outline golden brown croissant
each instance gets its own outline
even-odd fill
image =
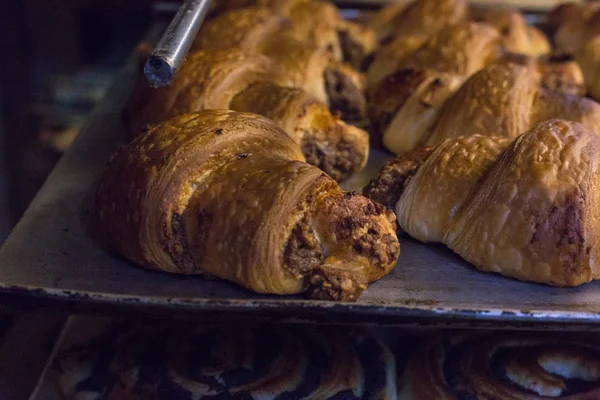
[[[452,73],[469,76],[498,59],[502,54],[501,42],[499,33],[490,25],[471,22],[463,22],[439,30],[435,35],[429,36],[424,42],[412,35],[402,36],[376,53],[373,61],[367,72],[367,78],[370,87],[391,74],[401,69],[427,69],[447,73]]]
[[[369,27],[342,18],[338,10],[331,2],[325,1],[301,0],[242,0],[224,2],[217,7],[219,12],[225,12],[241,8],[256,7],[268,8],[275,13],[285,17],[288,21],[275,36],[290,35],[298,40],[332,52],[337,59],[350,63],[356,68],[360,68],[366,57],[375,49],[377,42],[375,31]],[[261,26],[240,26],[237,30],[255,29],[262,31]],[[244,15],[248,16],[248,11],[239,11]]]
[[[498,63],[481,70],[463,83],[463,76],[419,71],[401,71],[385,79],[378,85],[370,90],[370,114],[375,137],[381,137],[386,148],[397,154],[409,151],[420,145],[436,145],[448,138],[478,134],[492,136],[496,135],[514,138],[537,123],[552,118],[562,118],[582,123],[592,130],[600,132],[600,105],[592,100],[570,93],[577,85],[574,81],[564,85],[560,79],[577,79],[577,74],[570,74],[570,65],[539,68],[521,66],[513,63]],[[562,88],[566,93],[551,90],[547,87]]]
[[[366,117],[366,108],[364,96],[365,85],[362,75],[349,65],[341,64],[328,49],[318,47],[299,39],[300,35],[289,29],[283,29],[283,25],[274,22],[278,21],[282,23],[288,20],[269,9],[251,7],[231,11],[219,15],[205,24],[195,41],[195,49],[228,49],[240,47],[251,53],[258,53],[266,55],[276,63],[291,85],[303,89],[327,104],[332,110],[341,112],[343,120],[360,121]],[[267,17],[276,21],[267,23],[261,20]],[[264,23],[265,27],[260,26]]]
[[[394,203],[399,225],[408,234],[424,242],[442,242],[480,270],[499,273],[505,276],[559,286],[575,286],[600,277],[600,270],[597,265],[600,237],[596,224],[600,175],[598,160],[600,156],[600,137],[580,124],[559,120],[550,120],[541,123],[511,142],[507,137],[477,135],[446,140],[429,152],[419,152],[420,161],[415,155],[409,158],[411,162],[421,165],[403,169],[407,173],[415,173],[412,177],[403,176],[404,187],[400,189],[392,184],[394,178],[389,176],[390,167],[365,189],[365,194],[374,199],[381,198],[388,203]],[[406,165],[401,156],[391,163]],[[393,200],[391,192],[401,196]],[[403,172],[397,169],[396,177]]]
[[[407,400],[459,400],[463,399],[484,400],[493,399],[514,400],[570,399],[575,400],[590,400],[600,398],[600,347],[596,341],[589,338],[570,337],[540,333],[501,334],[471,333],[434,337],[418,348],[410,357],[400,383],[400,398]]]
[[[141,322],[110,326],[83,345],[68,348],[57,356],[58,386],[67,400],[80,400],[82,395],[105,400],[178,399],[227,399],[236,398],[259,399],[371,399],[393,400],[397,398],[396,375],[396,364],[393,353],[378,337],[356,329],[316,328],[300,326],[264,326],[248,324],[241,329],[239,325],[223,325],[215,326],[188,322],[162,323]]]
[[[481,6],[471,5],[469,18],[478,22],[485,22],[495,27],[500,33],[502,37],[502,42],[505,49],[510,52],[536,56],[550,53],[551,49],[550,42],[543,32],[526,22],[525,17],[518,11],[508,7],[497,7]]]
[[[180,274],[207,274],[230,280],[259,293],[290,294],[308,291],[313,298],[355,300],[368,283],[383,277],[394,265],[399,253],[393,213],[361,196],[342,192],[336,182],[317,168],[306,163],[298,145],[271,121],[258,115],[221,110],[208,110],[180,116],[156,126],[130,143],[115,156],[103,176],[97,193],[96,206],[100,233],[108,245],[127,258],[144,267]]]
[[[176,116],[205,109],[231,109],[235,111],[256,113],[270,118],[300,145],[308,162],[319,167],[335,179],[342,180],[363,168],[367,161],[369,150],[368,134],[361,129],[348,125],[332,115],[326,105],[301,89],[285,87],[276,82],[287,82],[281,75],[279,68],[275,63],[263,55],[250,55],[239,49],[198,51],[190,54],[173,81],[167,88],[150,89],[144,79],[139,82],[137,90],[128,107],[126,116],[130,123],[131,131],[137,134],[144,132],[147,128]]]

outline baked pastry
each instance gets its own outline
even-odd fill
[[[391,4],[385,7],[373,17],[369,24],[376,32],[380,40],[385,43],[395,38],[406,36],[422,37],[424,41],[430,36],[434,35],[443,28],[457,23],[464,20],[468,9],[466,0],[416,0],[408,4],[404,2],[398,2],[399,4]]]
[[[407,400],[422,400],[426,399],[447,400],[471,399],[476,400],[499,399],[506,400],[569,399],[588,400],[600,398],[600,347],[596,340],[562,335],[552,335],[541,333],[498,334],[480,333],[458,334],[436,336],[418,348],[408,360],[400,385],[400,398]]]
[[[544,33],[535,27],[527,23],[524,16],[517,10],[507,7],[495,7],[471,5],[469,11],[469,18],[474,21],[487,23],[491,25],[499,31],[502,37],[502,43],[505,50],[509,52],[534,56],[549,54],[551,50],[550,42]]]
[[[207,110],[177,117],[154,127],[145,134],[136,138],[115,155],[101,179],[96,198],[96,211],[100,236],[108,246],[135,263],[147,268],[180,274],[206,274],[230,280],[258,293],[287,294],[306,292],[315,299],[355,300],[369,283],[383,277],[395,264],[400,250],[395,231],[393,212],[357,194],[344,193],[335,181],[318,169],[306,163],[298,145],[271,121],[258,115],[221,110]]]
[[[376,52],[374,59],[367,72],[367,80],[370,87],[375,85],[386,77],[399,70],[411,68],[421,70],[426,69],[469,76],[498,59],[502,56],[501,38],[497,30],[486,24],[470,22],[463,22],[441,29],[434,35],[427,34],[425,40],[413,35],[402,36]]]
[[[217,14],[242,8],[255,7],[261,7],[268,8],[278,15],[286,17],[289,22],[282,30],[274,35],[290,34],[297,39],[321,48],[330,50],[338,60],[342,60],[351,63],[355,68],[359,68],[367,56],[375,49],[377,42],[374,30],[368,27],[343,18],[333,3],[326,1],[300,0],[235,0],[220,3],[217,7]],[[260,26],[254,28],[260,30]]]
[[[135,93],[132,97],[125,113],[133,134],[141,134],[151,126],[180,115],[205,109],[231,109],[235,111],[256,113],[270,118],[299,144],[308,162],[319,167],[335,179],[342,180],[365,167],[369,152],[369,137],[365,131],[345,123],[331,114],[326,104],[300,89],[285,86],[288,76],[282,76],[279,66],[265,56],[248,54],[240,49],[198,51],[190,54],[171,84],[165,88],[151,89],[142,76]]]
[[[107,333],[99,335],[86,344],[68,349],[58,355],[56,365],[58,372],[58,386],[65,399],[100,398],[108,400],[167,399],[227,399],[232,398],[269,399],[397,399],[395,359],[389,348],[377,337],[361,330],[281,326],[277,327],[246,326],[242,329],[237,325],[212,326],[181,322],[163,324],[146,322],[125,326],[111,326]]]
[[[373,126],[374,144],[381,140],[385,147],[396,154],[401,154],[420,145],[436,145],[448,138],[478,134],[514,138],[535,124],[550,118],[561,118],[583,123],[590,129],[600,132],[600,105],[594,101],[572,93],[580,86],[579,68],[572,71],[572,64],[539,67],[525,66],[504,62],[491,65],[477,73],[463,83],[464,75],[439,73],[423,70],[404,70],[389,76],[369,91],[370,106],[369,112]]]
[[[577,53],[586,42],[596,36],[600,35],[600,1],[592,1],[583,3],[566,3],[559,6],[549,15],[549,21],[555,28],[554,40],[557,52],[562,53],[573,54]]]
[[[599,101],[600,101],[600,35],[584,44],[585,45],[576,53],[576,58],[582,69],[587,85],[588,92],[590,96]]]
[[[293,28],[288,19],[265,8],[250,7],[230,11],[219,15],[205,24],[195,41],[194,50],[202,49],[206,50],[240,48],[250,53],[264,54],[273,60],[280,67],[280,71],[286,76],[290,85],[303,89],[328,105],[332,111],[341,111],[343,121],[360,121],[365,118],[366,108],[364,96],[365,86],[362,75],[348,64],[342,64],[334,56],[342,50],[319,47],[310,41],[306,41],[307,33],[300,34]],[[319,37],[328,35],[314,33]]]
[[[442,242],[481,271],[494,272],[514,278],[557,286],[576,286],[600,277],[600,270],[596,264],[599,238],[596,228],[599,175],[597,159],[600,155],[600,137],[579,123],[558,120],[549,120],[538,124],[513,141],[505,137],[477,135],[447,139],[431,151],[423,151],[411,156],[401,156],[389,164],[377,178],[366,187],[364,194],[376,201],[381,200],[394,206],[400,227],[411,236],[423,242]],[[399,175],[404,187],[393,184]],[[395,178],[388,176],[393,169]]]

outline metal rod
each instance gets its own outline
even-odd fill
[[[211,0],[186,0],[182,5],[148,59],[144,67],[144,73],[152,87],[160,87],[168,85],[172,80],[184,60],[203,21],[210,7]]]

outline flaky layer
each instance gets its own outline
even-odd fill
[[[316,297],[343,300],[355,300],[368,283],[384,275],[393,267],[399,253],[393,214],[363,197],[343,193],[335,181],[315,167],[306,164],[297,144],[271,121],[258,115],[219,110],[208,110],[178,117],[155,127],[129,144],[114,157],[103,177],[96,197],[96,207],[101,235],[111,247],[142,266],[182,274],[204,273],[230,280],[260,293],[292,294],[310,289]],[[293,231],[304,221],[309,224],[323,249],[323,260],[301,275],[295,273],[297,265],[286,261],[284,255]]]

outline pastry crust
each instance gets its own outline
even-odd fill
[[[547,54],[551,52],[550,42],[543,32],[527,23],[523,15],[517,10],[507,7],[496,7],[472,5],[469,10],[470,18],[475,21],[480,22],[485,22],[491,25],[499,31],[502,37],[502,42],[506,51],[521,54],[536,56]]]
[[[593,131],[600,131],[600,105],[592,100],[575,95],[552,91],[541,86],[541,76],[533,69],[509,63],[502,63],[493,65],[479,72],[469,79],[445,104],[440,114],[433,133],[427,142],[428,145],[437,145],[447,139],[476,134],[514,138],[534,125],[551,118],[558,118],[580,122]]]
[[[542,333],[530,334],[509,334],[478,332],[435,336],[417,348],[409,358],[400,386],[400,398],[408,400],[435,399],[448,400],[475,399],[536,400],[549,399],[593,400],[600,396],[597,382],[600,377],[600,349],[595,341],[585,338]]]
[[[152,90],[142,77],[138,83],[138,94],[132,97],[125,114],[134,136],[145,132],[149,127],[173,117],[206,109],[231,109],[235,111],[256,113],[268,117],[284,130],[304,149],[309,163],[318,166],[335,179],[343,180],[364,167],[368,158],[369,144],[367,132],[346,124],[333,115],[325,104],[301,89],[281,86],[287,82],[287,77],[282,77],[279,68],[273,61],[262,55],[250,55],[240,49],[198,51],[190,55],[169,87]]]
[[[332,114],[324,103],[320,102],[312,96],[300,89],[292,88],[284,88],[269,82],[259,81],[252,84],[246,89],[233,98],[229,108],[236,111],[256,113],[268,117],[287,132],[301,148],[308,163],[318,167],[336,180],[342,181],[365,167],[369,153],[369,138],[368,133],[361,129],[347,124]]]
[[[505,276],[557,286],[576,286],[600,277],[600,271],[597,264],[599,235],[595,227],[600,212],[597,186],[600,178],[598,158],[600,147],[600,137],[581,124],[562,120],[548,120],[537,125],[514,140],[505,137],[476,135],[445,140],[430,153],[418,158],[411,154],[400,157],[383,170],[379,177],[369,185],[366,195],[385,198],[388,203],[398,196],[395,209],[400,227],[410,235],[424,242],[442,242],[480,270],[499,273]],[[411,162],[410,168],[402,169],[396,167]],[[395,170],[395,175],[390,175],[388,170]]]
[[[96,205],[100,234],[109,246],[136,263],[146,267],[181,274],[208,274],[232,281],[260,293],[289,294],[309,291],[313,297],[340,300],[355,300],[369,283],[382,277],[395,265],[399,252],[399,246],[395,233],[393,213],[361,196],[343,193],[336,182],[318,169],[303,162],[304,158],[297,144],[271,121],[258,115],[219,110],[208,110],[174,118],[155,127],[129,144],[114,157],[103,176],[96,196]],[[323,249],[323,259],[310,270],[300,272],[284,256],[294,229],[306,220]]]

